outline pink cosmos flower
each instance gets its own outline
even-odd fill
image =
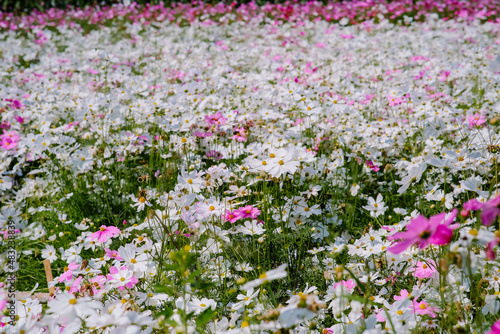
[[[237,210],[233,210],[233,211],[226,209],[225,220],[225,221],[229,221],[230,223],[234,223],[238,220],[242,218],[242,217],[241,213]]]
[[[420,315],[424,315],[426,314],[433,318],[434,318],[438,315],[434,312],[439,312],[439,309],[431,306],[427,303],[425,301],[417,302],[414,300],[412,306],[413,310],[412,314],[416,313]]]
[[[67,124],[65,128],[66,130],[70,129],[74,126],[75,127],[79,125],[79,122],[71,122]]]
[[[0,233],[1,234],[3,234],[3,239],[6,240],[9,238],[9,232],[8,230],[6,230],[1,232]],[[16,229],[15,228],[14,233],[20,233],[22,232],[18,229]],[[12,232],[10,233],[11,235],[12,233]],[[13,230],[9,230],[11,231]]]
[[[108,226],[102,225],[98,231],[94,233],[90,236],[90,240],[93,240],[97,238],[98,243],[99,242],[106,242],[108,237],[114,237],[120,234],[120,230],[117,228],[113,226]]]
[[[448,244],[451,240],[453,232],[452,229],[456,228],[456,225],[449,226],[454,220],[457,214],[457,209],[454,209],[451,213],[449,217],[445,219],[446,215],[444,212],[440,214],[431,217],[429,220],[421,215],[411,221],[406,227],[406,231],[397,233],[388,237],[388,240],[401,240],[395,243],[394,245],[387,249],[390,253],[398,254],[404,251],[409,247],[415,244],[418,244],[419,248],[422,249],[426,248],[429,244],[440,245]]]
[[[12,150],[16,148],[18,143],[20,139],[19,135],[17,135],[17,133],[13,131],[6,131],[5,133],[0,136],[0,147],[1,147],[7,150]]]
[[[206,115],[205,118],[206,123],[207,123],[210,125],[216,125],[218,128],[221,124],[222,125],[226,124],[227,118],[224,118],[220,112],[221,111],[217,111],[215,115]]]
[[[367,166],[371,169],[376,172],[377,172],[381,169],[379,167],[373,164],[372,160],[366,160],[365,162]]]
[[[80,291],[81,281],[82,283],[83,277],[84,276],[80,276],[74,280],[70,287],[69,293],[74,293]]]
[[[487,260],[494,260],[496,257],[496,253],[494,249],[500,242],[500,238],[496,237],[495,237],[493,241],[488,242],[486,247],[485,250],[485,256]]]
[[[249,218],[256,219],[260,214],[261,213],[259,209],[257,208],[255,208],[250,205],[243,207],[241,207],[234,211],[234,214],[236,214],[240,216],[240,217],[244,219]]]
[[[413,276],[419,278],[430,278],[436,271],[437,273],[435,261],[431,260],[428,260],[428,264],[424,262],[420,261],[417,261],[416,265],[417,266],[413,268],[409,271],[413,271]]]
[[[245,142],[247,141],[246,134],[247,136],[245,128],[241,127],[243,128],[236,128],[234,131],[237,133],[229,138],[231,139],[235,139],[239,142]]]
[[[334,285],[334,289],[341,284],[344,285],[344,286],[349,292],[353,290],[356,284],[353,280],[344,281],[343,279],[343,281],[335,283]]]
[[[211,150],[205,154],[209,158],[211,158],[217,161],[221,160],[223,157],[222,153],[218,152],[220,151]]]
[[[485,115],[479,115],[479,113],[476,113],[476,114],[468,116],[467,120],[469,124],[469,129],[471,129],[475,127],[478,127],[485,123],[486,123]]]
[[[375,318],[376,316],[377,321],[381,322],[385,322],[387,319],[382,315],[385,313],[383,308],[381,308],[377,311],[375,311],[376,313]],[[333,334],[333,331],[332,332]]]
[[[116,250],[111,250],[107,248],[105,248],[105,252],[107,257],[114,260],[122,261],[123,259],[118,253]]]
[[[134,276],[132,271],[125,266],[123,266],[119,269],[114,266],[112,266],[109,271],[111,273],[107,275],[107,279],[113,284],[119,288],[122,292],[126,287],[130,289],[139,282],[135,276]]]
[[[439,80],[443,82],[445,82],[451,73],[450,71],[446,71],[442,70],[438,77]]]
[[[394,296],[394,300],[399,301],[403,300],[410,296],[410,295],[406,289],[404,289],[400,291],[400,296]]]
[[[213,135],[213,133],[208,132],[204,132],[196,131],[193,133],[196,137],[203,138],[209,137]]]
[[[25,120],[26,119],[20,116],[14,116],[14,118],[18,123],[23,124]]]
[[[5,101],[10,102],[12,103],[8,106],[11,108],[16,109],[20,109],[24,107],[24,106],[20,101],[16,99],[12,99],[6,98]]]
[[[491,328],[492,329],[485,334],[500,334],[500,319],[496,321]]]
[[[94,278],[91,278],[90,281],[91,286],[93,291],[93,295],[95,295],[99,294],[104,286],[105,283],[107,279],[106,277],[107,276],[99,275]]]
[[[389,106],[394,106],[399,105],[405,101],[405,98],[403,97],[399,97],[388,95],[387,94],[388,103],[389,101]]]
[[[468,201],[464,204],[464,210],[461,215],[467,216],[469,211],[482,210],[481,217],[482,224],[486,226],[490,226],[495,220],[497,216],[500,216],[500,207],[499,209],[500,201],[500,194],[494,198],[484,203],[482,203],[476,199],[472,199]]]
[[[3,121],[0,125],[1,130],[2,129],[6,129],[9,130],[11,127],[11,123],[7,121]]]
[[[76,262],[73,262],[68,265],[68,270],[67,270],[59,277],[59,281],[60,283],[64,281],[65,280],[69,282],[71,281],[73,273],[73,270],[77,269],[79,265],[76,264]]]

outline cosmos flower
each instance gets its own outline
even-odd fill
[[[419,315],[428,315],[432,318],[434,318],[438,315],[435,312],[441,311],[437,308],[430,306],[429,305],[429,304],[424,301],[418,302],[414,300],[413,303],[412,307],[413,309],[413,313],[417,313]]]
[[[481,115],[478,113],[473,114],[475,115],[469,115],[467,118],[468,123],[469,125],[469,129],[473,129],[475,127],[479,127],[483,124],[486,123],[485,115]]]
[[[493,324],[490,330],[485,334],[500,334],[500,319]]]
[[[451,213],[449,217],[445,219],[446,214],[442,213],[434,216],[428,219],[421,215],[411,221],[407,226],[405,232],[400,232],[388,237],[387,240],[399,240],[394,245],[387,249],[390,253],[398,254],[404,251],[409,247],[416,244],[422,249],[426,248],[429,244],[440,245],[448,244],[451,240],[453,232],[449,226],[454,220],[457,214],[457,209],[454,209]]]
[[[97,239],[97,242],[106,242],[109,236],[109,238],[111,238],[116,236],[120,234],[120,230],[117,228],[113,226],[108,226],[102,225],[98,231],[93,233],[89,238],[91,239],[89,240],[93,240]]]
[[[500,207],[499,209],[500,201],[500,194],[495,197],[495,198],[491,199],[484,203],[481,202],[476,199],[472,199],[463,204],[464,210],[466,210],[461,213],[463,216],[467,216],[469,211],[482,210],[481,214],[481,218],[482,224],[486,226],[490,226],[495,220],[497,216],[500,216]]]
[[[136,284],[139,283],[137,279],[134,275],[133,271],[129,269],[125,266],[123,266],[119,269],[113,265],[109,270],[109,274],[107,276],[108,281],[114,286],[119,288],[122,292],[126,287],[130,289]]]
[[[244,290],[249,290],[267,282],[278,279],[283,278],[287,276],[287,270],[286,272],[287,264],[283,264],[277,268],[264,273],[260,274],[258,279],[249,282],[243,285],[242,288]]]
[[[246,205],[248,206],[238,208],[237,210],[234,210],[234,214],[237,216],[241,217],[243,219],[249,218],[256,219],[260,214],[261,213],[259,209],[250,205]]]
[[[6,131],[4,134],[0,135],[0,147],[4,148],[6,150],[12,150],[16,149],[17,146],[20,139],[20,137],[16,132],[12,131]]]
[[[413,271],[413,276],[417,277],[418,278],[429,278],[433,276],[433,274],[437,272],[435,262],[432,260],[428,260],[427,262],[419,261],[418,260],[415,266],[416,267],[411,268],[412,273]]]
[[[230,223],[234,223],[238,220],[242,218],[244,216],[237,210],[233,210],[233,211],[226,209],[226,213],[224,219],[226,220],[224,221],[229,221]]]

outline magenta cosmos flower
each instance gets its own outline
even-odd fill
[[[443,212],[428,219],[421,215],[411,221],[406,227],[406,231],[397,233],[388,237],[388,240],[399,240],[394,245],[387,249],[390,253],[398,254],[404,251],[409,247],[417,243],[420,249],[426,248],[429,244],[440,245],[444,245],[449,243],[452,237],[453,231],[451,230],[457,227],[455,226],[450,226],[457,214],[457,209],[454,209],[446,220],[446,213]]]
[[[106,242],[108,237],[112,238],[120,234],[120,230],[117,228],[113,226],[108,226],[102,225],[98,231],[94,233],[90,236],[90,240],[93,240],[97,238],[98,243],[99,242]]]
[[[496,321],[493,325],[490,331],[487,332],[487,334],[500,334],[500,319]]]
[[[225,221],[229,221],[230,223],[234,223],[241,218],[242,218],[242,214],[237,210],[232,211],[227,209],[226,208]]]
[[[481,216],[482,224],[486,226],[490,226],[494,222],[496,217],[500,215],[500,207],[499,209],[500,201],[500,194],[494,198],[484,203],[482,203],[476,199],[472,199],[468,201],[464,204],[464,211],[462,211],[462,215],[468,215],[469,211],[482,210]]]
[[[239,215],[242,219],[249,218],[256,219],[260,214],[261,213],[259,209],[251,206],[252,205],[250,205],[243,207],[239,208],[236,210],[234,212],[235,215]]]

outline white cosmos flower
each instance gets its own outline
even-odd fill
[[[242,286],[243,291],[244,290],[248,290],[255,287],[259,286],[264,283],[274,280],[286,277],[287,275],[287,270],[286,272],[287,263],[283,264],[277,268],[261,274],[258,279],[249,282]]]

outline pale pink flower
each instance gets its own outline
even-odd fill
[[[420,261],[417,261],[416,266],[410,270],[413,271],[413,276],[417,277],[418,278],[430,278],[436,272],[437,272],[435,263],[433,260],[429,260],[428,263]]]
[[[471,129],[475,127],[478,127],[485,123],[486,123],[485,115],[481,115],[478,113],[476,113],[476,114],[468,116],[467,120],[469,124],[469,129]]]
[[[413,310],[412,314],[416,313],[420,315],[428,315],[433,318],[434,318],[438,315],[435,313],[441,311],[437,308],[430,306],[429,305],[429,304],[424,301],[418,302],[414,300],[412,306]]]
[[[120,230],[117,228],[113,226],[108,226],[102,225],[98,231],[94,233],[90,236],[90,240],[93,240],[97,238],[98,243],[99,242],[106,242],[109,236],[111,238],[116,236],[120,234]]]

